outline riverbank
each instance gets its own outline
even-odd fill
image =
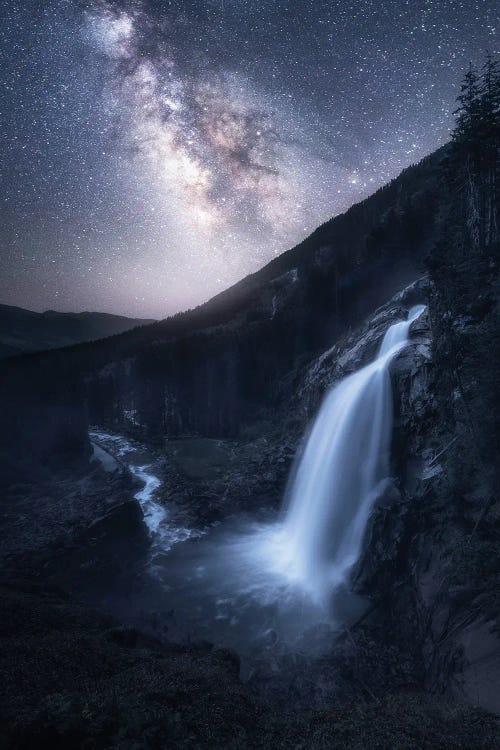
[[[76,596],[94,598],[117,586],[127,588],[149,548],[147,531],[141,510],[133,495],[141,486],[127,470],[107,471],[95,460],[75,471],[60,471],[47,480],[33,483],[19,482],[3,492],[2,513],[0,520],[1,547],[0,560],[3,580],[21,578],[58,588]]]

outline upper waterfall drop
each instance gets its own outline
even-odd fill
[[[411,308],[406,320],[397,322],[388,328],[374,361],[335,385],[326,395],[293,473],[287,494],[280,567],[291,577],[312,591],[321,593],[345,582],[350,570],[359,557],[369,514],[389,472],[392,425],[392,398],[389,366],[392,359],[409,342],[409,328],[425,309],[424,304]]]

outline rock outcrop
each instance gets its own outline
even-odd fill
[[[395,421],[392,454],[392,479],[374,509],[367,529],[363,555],[355,571],[353,583],[356,591],[372,600],[373,614],[365,632],[369,638],[382,622],[385,634],[377,648],[383,648],[385,638],[410,660],[409,674],[432,692],[450,696],[499,712],[500,704],[495,686],[500,680],[500,643],[498,623],[498,557],[492,545],[495,532],[490,523],[475,527],[482,512],[478,499],[465,505],[458,496],[450,495],[448,460],[459,438],[445,430],[441,401],[441,372],[434,362],[431,318],[428,308],[410,328],[410,344],[392,362]],[[389,325],[405,315],[411,305],[428,301],[433,291],[424,277],[403,290],[375,312],[358,328],[347,334],[294,377],[296,389],[290,407],[302,429],[315,414],[327,389],[371,359]],[[473,319],[459,323],[465,331],[474,324]],[[491,565],[482,580],[478,570],[487,565]]]
[[[500,680],[500,641],[498,625],[497,557],[491,543],[491,535],[496,533],[489,522],[478,528],[482,511],[473,501],[466,507],[459,496],[451,494],[448,476],[450,469],[449,460],[459,436],[445,432],[440,403],[440,372],[433,362],[430,315],[427,311],[412,326],[412,344],[397,357],[392,366],[395,398],[396,420],[393,444],[393,482],[375,509],[367,535],[364,555],[357,570],[356,589],[368,596],[388,614],[390,633],[403,652],[412,654],[417,669],[420,664],[425,685],[431,692],[442,693],[499,712],[500,704],[496,687]],[[470,566],[488,568],[482,579],[478,569],[473,574]]]

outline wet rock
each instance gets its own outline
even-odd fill
[[[428,281],[424,278],[412,284],[400,292],[387,303],[372,314],[363,325],[343,336],[333,347],[322,354],[308,366],[302,376],[297,389],[297,399],[301,409],[309,418],[317,408],[326,390],[342,378],[363,366],[374,357],[388,327],[397,320],[405,317],[411,306],[425,302],[428,292]],[[425,312],[412,325],[411,331],[410,354],[407,348],[397,357],[392,365],[393,371],[407,371],[415,369],[414,352],[415,346],[420,346],[419,357],[427,360],[430,355],[429,345],[430,339],[428,320]]]
[[[401,545],[404,544],[406,531],[405,524],[405,517],[408,511],[408,503],[402,498],[401,493],[394,480],[390,480],[385,485],[373,508],[371,515],[368,521],[362,555],[356,567],[353,579],[355,589],[358,593],[367,594],[385,590],[398,576],[397,568]]]
[[[337,632],[329,623],[320,623],[307,629],[298,641],[296,645],[298,650],[303,651],[312,657],[316,657],[331,653],[334,647]]]
[[[443,429],[440,375],[433,361],[430,320],[427,311],[413,325],[411,331],[413,343],[397,356],[391,366],[395,411],[395,425],[393,445],[393,470],[398,479],[399,500],[395,494],[392,502],[376,506],[368,529],[365,551],[356,572],[355,588],[382,604],[382,610],[388,614],[387,629],[402,654],[413,655],[415,676],[421,668],[421,679],[430,691],[444,693],[495,710],[499,708],[493,684],[500,677],[500,641],[493,625],[491,591],[495,589],[496,567],[494,554],[488,554],[485,540],[471,541],[472,523],[467,534],[467,510],[465,492],[460,506],[457,495],[450,492],[449,475],[450,463],[459,435],[446,433]],[[456,335],[466,335],[472,320],[465,318],[456,321]],[[483,492],[477,491],[482,500],[470,499],[470,508],[484,501]],[[482,574],[478,574],[483,558],[490,560]],[[456,407],[460,408],[462,394],[457,394]],[[451,581],[460,582],[459,589],[452,588]]]
[[[148,535],[144,520],[143,513],[139,503],[135,500],[127,500],[111,508],[103,515],[95,519],[82,534],[79,541],[83,544],[88,544],[97,550],[113,554],[131,547],[146,547],[148,543]]]
[[[231,674],[237,678],[239,676],[241,663],[239,654],[234,650],[226,648],[217,648],[212,651],[213,655],[229,672]]]
[[[133,649],[156,649],[161,648],[161,643],[154,638],[143,633],[136,628],[121,625],[111,628],[102,635],[112,643],[124,648]]]

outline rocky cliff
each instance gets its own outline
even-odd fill
[[[405,290],[374,315],[367,328],[347,351],[327,352],[310,370],[303,393],[308,395],[332,373],[350,371],[380,338],[380,323],[385,328],[392,315],[413,302],[414,295],[419,293],[427,298],[430,309],[412,325],[412,344],[392,363],[396,418],[393,442],[393,480],[391,486],[376,507],[368,529],[364,554],[355,575],[355,589],[370,598],[384,620],[387,634],[404,654],[411,656],[415,677],[419,672],[427,690],[446,695],[499,712],[500,708],[496,686],[500,679],[500,644],[498,614],[498,555],[496,551],[499,528],[499,498],[489,496],[483,482],[479,482],[472,493],[454,486],[455,462],[464,460],[459,451],[476,452],[473,429],[463,398],[457,387],[453,394],[456,410],[462,413],[462,425],[455,421],[453,433],[448,430],[444,412],[447,395],[443,384],[444,372],[435,362],[436,345],[432,338],[433,327],[438,328],[433,286],[425,280]],[[483,316],[469,317],[457,323],[458,336],[470,340],[483,323]],[[469,392],[473,384],[465,380],[462,384]]]
[[[475,492],[465,495],[452,489],[457,447],[474,452],[467,423],[450,434],[444,413],[443,368],[437,366],[432,330],[438,327],[434,298],[436,291],[426,277],[401,291],[359,326],[294,375],[295,391],[286,410],[294,429],[288,430],[288,442],[295,446],[329,386],[372,359],[388,326],[405,316],[411,305],[426,301],[428,309],[411,327],[411,343],[392,364],[395,419],[392,455],[392,482],[374,509],[367,531],[363,555],[352,579],[355,590],[372,601],[371,613],[359,630],[371,645],[364,656],[368,664],[370,652],[381,653],[390,643],[407,663],[405,680],[424,686],[429,692],[452,697],[499,712],[497,684],[500,678],[500,645],[498,615],[498,558],[497,549],[499,509],[498,499],[489,502],[484,486],[478,485]],[[460,335],[468,339],[483,322],[472,317],[460,322]],[[465,410],[459,390],[453,394],[459,410]],[[367,676],[371,688],[376,694],[381,684]],[[391,678],[394,685],[402,677],[394,671]]]
[[[374,695],[383,695],[388,685],[410,685],[496,711],[500,710],[494,686],[500,675],[497,615],[498,591],[498,557],[494,549],[498,526],[498,504],[490,505],[487,516],[481,491],[466,498],[451,490],[457,444],[470,444],[466,425],[451,434],[443,411],[446,405],[442,366],[437,364],[433,328],[438,328],[433,285],[425,276],[402,290],[311,361],[298,364],[288,372],[287,391],[270,417],[264,414],[236,438],[212,440],[202,437],[170,438],[159,451],[164,459],[163,490],[165,502],[173,503],[184,523],[202,526],[240,511],[251,512],[264,507],[280,507],[293,457],[328,388],[372,359],[389,325],[406,316],[411,305],[424,302],[429,308],[411,327],[411,343],[392,364],[395,422],[392,452],[392,481],[372,514],[365,541],[365,551],[352,581],[356,591],[371,601],[369,616],[357,629],[356,638],[368,644],[357,662],[365,665],[368,688]],[[372,666],[387,649],[394,649],[381,674]],[[462,336],[470,336],[479,323],[472,318],[460,324]],[[316,679],[329,696],[333,678],[323,675]],[[285,679],[300,679],[300,667]],[[459,409],[461,396],[454,394]]]

